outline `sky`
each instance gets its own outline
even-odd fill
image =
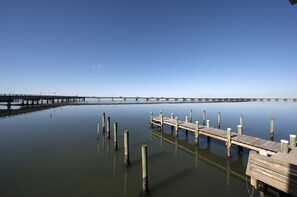
[[[153,96],[194,97],[297,97],[297,5],[293,6],[286,0],[214,0],[208,1],[200,0],[42,0],[0,0],[0,93],[23,94],[43,94],[97,96]]]

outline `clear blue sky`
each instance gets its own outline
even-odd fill
[[[199,97],[297,97],[297,5],[293,6],[286,0],[160,0],[55,0],[49,1],[33,0],[0,0],[0,93],[20,93],[51,94],[103,96],[164,96]]]

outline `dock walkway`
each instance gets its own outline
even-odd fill
[[[197,130],[197,123],[193,123],[167,117],[156,116],[151,118],[151,124],[156,125],[162,127],[164,124],[176,127],[176,135],[178,135],[178,129],[183,129],[194,133],[197,141],[198,142],[199,135],[203,135],[212,138],[227,142],[228,142],[228,131],[216,128],[199,125]],[[236,133],[231,131],[230,134],[230,146],[233,144],[242,147],[257,151],[263,151],[270,155],[272,155],[280,151],[281,145],[280,143],[251,136]]]

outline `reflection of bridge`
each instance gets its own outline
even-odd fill
[[[175,136],[174,138],[172,134],[167,134],[161,131],[159,131],[155,129],[151,129],[151,134],[156,137],[160,138],[161,144],[164,142],[174,146],[176,153],[178,149],[179,149],[195,157],[195,166],[198,166],[198,162],[201,161],[205,162],[212,166],[213,166],[222,171],[226,172],[227,178],[227,184],[230,184],[230,179],[231,175],[240,179],[244,181],[246,180],[246,177],[245,172],[246,168],[242,162],[242,154],[238,154],[239,158],[237,162],[233,162],[228,158],[226,159],[215,154],[210,151],[210,143],[208,140],[208,145],[206,149],[202,149],[195,145],[189,144],[187,140],[181,140],[176,137]]]
[[[54,108],[62,106],[61,104],[51,104],[49,105],[41,105],[27,106],[23,106],[17,109],[14,109],[0,110],[0,118],[10,117],[13,116],[17,116],[23,114],[30,113],[38,111],[46,110],[47,109]]]
[[[82,105],[85,104],[95,104],[93,105],[100,104],[150,104],[154,103],[158,104],[169,103],[200,103],[223,102],[297,102],[297,98],[202,98],[168,97],[113,97],[79,96],[72,96],[50,95],[33,95],[11,94],[0,94],[0,103],[3,103],[9,107],[12,105],[32,105],[60,103],[69,103]]]

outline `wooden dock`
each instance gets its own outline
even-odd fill
[[[155,117],[151,117],[150,123],[158,126],[163,127],[163,125],[169,125],[175,127],[176,135],[178,135],[178,129],[183,129],[194,133],[198,144],[199,139],[199,135],[203,135],[212,138],[227,142],[226,144],[230,147],[227,147],[227,153],[230,157],[230,151],[231,145],[237,145],[241,147],[247,148],[251,150],[259,151],[267,153],[268,155],[272,155],[280,151],[281,145],[280,143],[272,141],[246,135],[240,134],[234,132],[230,132],[230,139],[228,139],[228,131],[216,128],[199,125],[197,129],[197,123],[193,123],[179,120],[168,117],[164,117],[162,115]]]

